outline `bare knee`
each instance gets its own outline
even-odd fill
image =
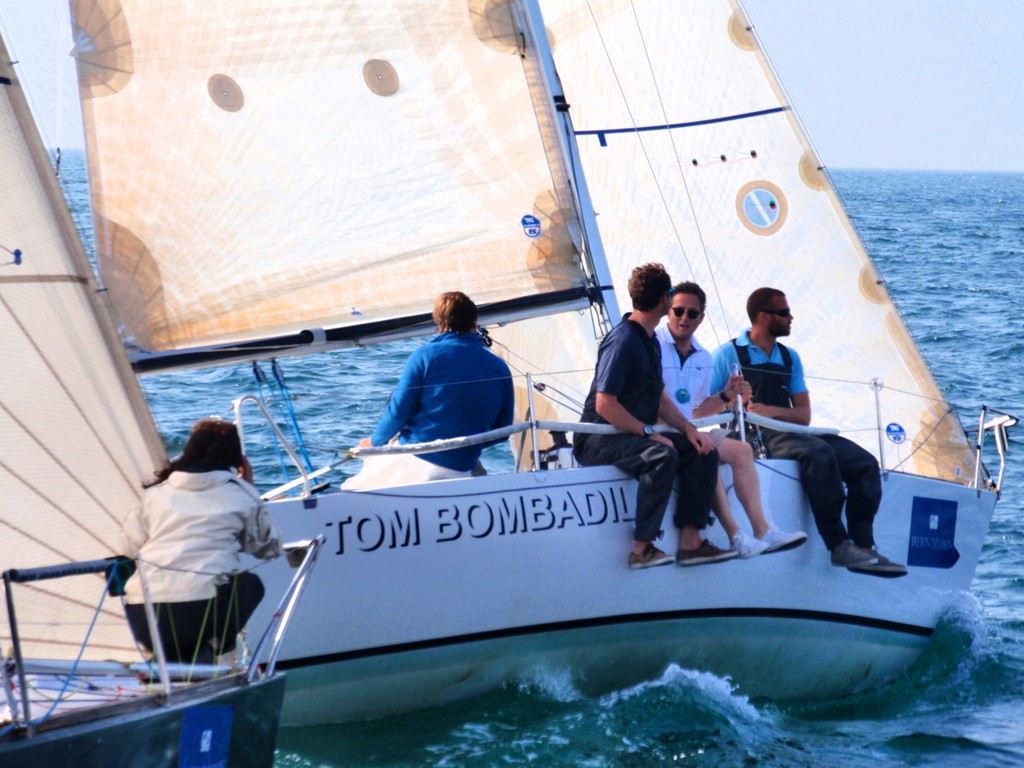
[[[720,459],[722,462],[734,467],[738,465],[753,464],[753,452],[751,446],[746,442],[730,438],[721,441],[719,448]]]

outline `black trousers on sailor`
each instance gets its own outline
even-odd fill
[[[881,501],[882,494],[879,465],[871,454],[848,439],[835,435],[808,435],[762,429],[763,440],[771,458],[794,459],[799,463],[801,481],[808,498],[817,528],[826,546],[831,550],[849,537],[860,547],[868,548],[874,545],[873,532],[873,521]],[[845,501],[847,528],[843,526],[842,515]]]
[[[263,598],[265,590],[260,578],[248,571],[233,575],[228,584],[218,585],[216,597],[206,600],[162,603],[154,604],[159,634],[167,661],[187,663],[213,663],[216,656],[234,651],[237,636]],[[125,604],[126,612],[130,627],[138,643],[152,653],[153,645],[143,604]]]
[[[690,524],[702,530],[708,524],[711,504],[717,481],[719,459],[717,449],[701,456],[683,434],[669,433],[664,436],[673,442],[674,449],[650,438],[631,435],[600,435],[577,433],[574,440],[574,454],[578,462],[585,466],[611,464],[638,480],[634,541],[654,541],[658,536],[674,483],[677,483],[677,501],[672,520],[677,528]]]

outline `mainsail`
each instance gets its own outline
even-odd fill
[[[164,460],[163,448],[105,306],[100,304],[96,282],[30,114],[15,66],[0,40],[0,205],[0,326],[7,372],[0,379],[0,564],[3,569],[98,559],[114,554],[121,521],[141,496],[141,485]],[[74,656],[93,617],[98,590],[94,577],[20,587],[34,593],[20,627],[25,654],[43,657]],[[96,658],[110,658],[117,649],[135,649],[118,602],[108,602],[88,650]]]
[[[580,235],[568,188],[568,174],[548,151],[556,140],[552,121],[534,108],[541,95],[531,83],[508,3],[485,0],[364,0],[352,2],[221,0],[151,4],[142,0],[72,0],[100,269],[127,342],[144,353],[259,340],[309,330],[313,336],[348,343],[399,336],[411,326],[428,333],[433,297],[445,290],[465,290],[492,321],[588,303],[580,255]]]
[[[709,294],[708,316],[700,334],[703,345],[713,348],[750,326],[745,314],[746,296],[763,284],[785,290],[795,315],[793,344],[803,357],[811,390],[815,425],[836,427],[877,455],[882,450],[885,468],[962,481],[973,462],[959,421],[937,386],[846,215],[829,180],[786,99],[740,7],[730,0],[587,0],[543,0],[557,67],[573,118],[582,161],[620,305],[628,310],[627,279],[632,267],[651,260],[665,264],[675,280],[695,279]],[[571,367],[565,356],[582,352],[563,349],[554,322],[544,321],[548,328],[533,351],[519,353],[543,370],[549,349],[557,348],[556,370]],[[537,335],[534,328],[517,338],[501,337],[512,347]],[[876,418],[874,379],[879,382],[880,419]]]

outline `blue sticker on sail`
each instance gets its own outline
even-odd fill
[[[757,188],[747,193],[743,202],[743,210],[749,222],[756,227],[763,228],[771,227],[778,219],[780,212],[777,196],[767,189]]]
[[[886,426],[886,436],[891,442],[898,445],[904,443],[907,437],[906,432],[900,424],[896,423],[891,423]]]
[[[541,233],[541,224],[538,218],[531,215],[524,215],[521,220],[522,227],[526,235],[531,238],[537,238]]]
[[[178,767],[183,768],[217,768],[227,765],[233,718],[233,707],[217,705],[190,707],[183,712]]]
[[[955,534],[958,504],[954,501],[917,497],[913,497],[910,536],[907,560],[907,564],[911,566],[949,569],[955,565],[960,556],[955,546]]]

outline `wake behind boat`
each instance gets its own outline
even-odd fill
[[[430,308],[437,293],[460,288],[473,298],[516,377],[518,472],[357,492],[313,490],[312,471],[301,468],[301,498],[274,498],[269,507],[286,540],[324,534],[328,548],[280,661],[290,671],[284,722],[302,724],[377,717],[453,701],[538,672],[563,671],[584,691],[600,691],[657,675],[670,663],[727,674],[741,693],[779,698],[836,695],[882,684],[907,668],[926,645],[943,611],[970,585],[999,490],[930,374],[860,243],[738,5],[730,2],[544,3],[545,21],[536,2],[373,2],[313,11],[300,2],[267,8],[229,1],[203,6],[71,2],[87,139],[98,264],[120,331],[137,371],[182,369],[371,344],[430,333]],[[874,531],[881,550],[908,563],[907,577],[881,581],[832,567],[817,535],[797,550],[709,567],[630,572],[625,560],[635,510],[636,482],[610,467],[577,468],[542,459],[557,432],[571,431],[592,375],[598,341],[617,320],[630,268],[644,261],[662,261],[674,278],[714,285],[707,326],[721,343],[742,330],[743,299],[756,285],[777,284],[815,322],[800,329],[800,351],[824,386],[815,389],[815,424],[835,426],[876,455],[883,470],[883,500]],[[783,530],[814,529],[793,463],[768,459],[758,462],[765,506]],[[1002,449],[1010,417],[983,413],[974,445],[991,431]],[[270,590],[288,577],[283,563],[261,571]]]

